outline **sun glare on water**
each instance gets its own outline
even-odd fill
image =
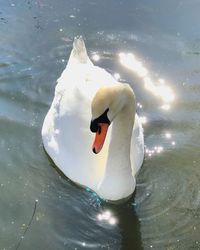
[[[112,215],[111,211],[107,210],[108,211],[105,211],[101,213],[100,212],[97,216],[97,218],[99,221],[103,221],[109,223],[111,225],[115,225],[117,223],[117,219]]]
[[[170,87],[166,84],[164,79],[158,79],[155,81],[152,80],[149,71],[144,67],[142,63],[134,54],[130,53],[119,53],[119,58],[120,62],[122,65],[130,70],[143,80],[144,85],[145,89],[146,89],[156,96],[161,98],[164,104],[160,107],[164,110],[169,110],[171,106],[169,104],[173,102],[175,98],[173,91]]]

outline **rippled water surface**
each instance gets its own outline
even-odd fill
[[[0,249],[31,249],[36,250],[51,249],[146,249],[168,249],[200,249],[200,135],[199,131],[200,117],[199,113],[200,105],[199,99],[200,93],[200,17],[199,12],[200,4],[198,0],[167,1],[103,0],[61,0],[57,1],[49,0],[0,0],[0,150],[1,154],[0,163],[1,167],[0,182]],[[96,64],[106,69],[122,81],[128,81],[133,87],[137,97],[138,111],[143,120],[146,150],[145,161],[137,179],[137,187],[134,196],[126,203],[119,205],[113,205],[103,202],[94,194],[76,186],[61,174],[45,153],[42,144],[40,132],[44,118],[52,101],[56,81],[65,67],[71,49],[73,37],[77,35],[83,35],[90,55]]]

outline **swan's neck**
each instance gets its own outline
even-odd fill
[[[130,100],[130,105],[126,105],[116,117],[113,122],[112,128],[111,141],[110,141],[108,157],[106,167],[106,173],[104,174],[110,173],[124,174],[123,175],[131,174],[131,166],[130,155],[131,141],[133,125],[134,124],[135,106]]]
[[[124,198],[131,194],[135,188],[135,179],[132,173],[130,154],[131,143],[132,133],[135,116],[135,100],[133,92],[127,88],[127,92],[123,93],[123,103],[121,111],[119,111],[113,121],[112,128],[111,138],[109,146],[108,155],[106,166],[103,177],[99,184],[98,189],[98,194],[103,197],[107,199],[116,200]],[[116,96],[116,100],[119,100],[122,95],[118,95],[120,96]],[[126,95],[124,99],[124,94]]]

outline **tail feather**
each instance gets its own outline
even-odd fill
[[[84,41],[82,37],[82,36],[78,37],[75,37],[74,39],[73,46],[73,50],[77,52],[77,53],[81,53],[85,52],[87,53]]]
[[[76,37],[74,38],[73,47],[70,57],[69,62],[73,63],[74,62],[82,63],[86,63],[90,62],[90,60],[87,54],[87,52],[83,38],[80,36],[81,37]]]

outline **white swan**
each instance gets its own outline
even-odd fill
[[[45,118],[42,129],[42,138],[45,149],[59,169],[69,178],[73,181],[81,185],[86,186],[93,190],[102,198],[113,201],[122,199],[131,195],[135,188],[135,177],[142,164],[144,156],[144,150],[143,131],[138,117],[135,111],[135,97],[133,91],[129,85],[117,82],[110,74],[100,67],[94,66],[88,57],[84,42],[81,38],[75,38],[72,51],[67,66],[58,81],[53,102]],[[95,137],[92,132],[96,133]]]

